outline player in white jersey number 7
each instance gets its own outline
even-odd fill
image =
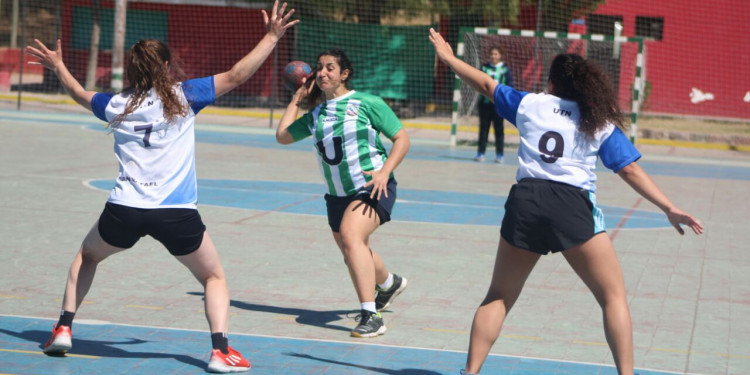
[[[556,56],[549,71],[548,94],[527,93],[499,84],[486,74],[458,59],[440,34],[431,29],[429,38],[439,59],[446,64],[464,81],[481,94],[491,99],[498,114],[516,126],[520,134],[518,182],[512,187],[507,200],[491,285],[484,300],[476,311],[471,331],[469,350],[464,374],[477,374],[499,334],[503,322],[519,295],[526,280],[540,256],[551,252],[561,252],[569,264],[593,293],[603,312],[605,335],[620,374],[633,374],[633,353],[632,330],[622,271],[610,239],[605,231],[603,217],[595,201],[596,175],[592,172],[599,157],[604,166],[614,171],[638,193],[664,211],[669,221],[681,235],[685,232],[680,225],[686,225],[699,235],[704,229],[700,222],[671,203],[636,161],[642,156],[620,129],[622,120],[612,82],[599,67],[578,55],[567,54]]]
[[[161,242],[180,262],[186,266],[204,287],[206,312],[213,347],[207,371],[224,373],[250,370],[251,365],[240,353],[229,347],[227,338],[228,326],[229,297],[224,270],[215,247],[197,211],[197,186],[194,162],[194,117],[200,110],[247,80],[256,72],[288,29],[300,21],[289,21],[294,10],[286,11],[286,2],[279,9],[277,0],[270,15],[262,11],[263,19],[267,32],[257,45],[228,71],[212,76],[179,82],[172,77],[173,68],[170,50],[159,40],[140,40],[128,52],[127,75],[129,86],[120,94],[108,94],[85,90],[70,73],[63,62],[61,43],[58,39],[56,50],[51,50],[36,39],[37,47],[26,47],[26,53],[38,59],[47,68],[54,71],[71,97],[110,126],[114,135],[115,150],[120,166],[118,178],[100,217],[86,236],[77,255],[70,267],[59,320],[43,350],[50,355],[63,355],[72,348],[72,320],[92,283],[98,264],[109,256],[130,248],[143,236],[149,235]]]
[[[391,303],[407,286],[407,279],[388,272],[379,254],[369,248],[369,237],[379,226],[390,220],[391,211],[396,199],[396,181],[392,173],[405,156],[410,146],[409,137],[398,118],[381,98],[349,89],[354,69],[343,50],[333,49],[319,54],[313,74],[295,93],[280,121],[276,134],[279,144],[289,144],[313,135],[317,155],[328,190],[325,196],[329,224],[336,242],[342,253],[360,302],[359,324],[350,332],[353,337],[375,337],[387,331],[380,312],[389,307]],[[391,154],[387,154],[380,138],[381,132],[393,142]],[[300,107],[310,110],[297,120]]]

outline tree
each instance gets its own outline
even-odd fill
[[[517,25],[522,9],[532,7],[537,9],[541,7],[542,28],[552,30],[565,30],[570,21],[593,12],[603,0],[460,0],[309,0],[295,7],[300,17],[322,18],[345,22],[372,24],[381,24],[383,17],[397,15],[407,18],[423,15],[437,15],[454,18],[469,15],[468,20],[482,19],[483,24],[473,26],[513,27]]]
[[[570,0],[566,1],[554,0],[538,0],[542,8],[542,18],[541,25],[543,30],[568,31],[568,26],[572,20],[586,16],[592,13],[597,9],[599,5],[605,3],[605,0]]]
[[[85,90],[94,90],[96,85],[96,73],[98,62],[99,48],[101,28],[100,21],[100,0],[93,0],[92,5],[92,25],[90,42],[89,55],[87,66],[85,85]]]
[[[345,22],[371,24],[381,24],[383,17],[391,15],[401,15],[405,17],[410,17],[419,15],[430,14],[434,13],[434,7],[430,5],[436,1],[422,0],[309,0],[303,5],[295,7],[302,17],[325,18]]]

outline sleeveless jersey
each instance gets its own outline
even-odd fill
[[[201,109],[215,101],[215,94],[213,76],[185,81],[175,86],[174,90],[183,103],[189,106],[187,116],[179,117],[172,122],[167,122],[163,114],[163,104],[155,90],[151,89],[141,105],[119,123],[113,124],[116,117],[124,111],[131,97],[128,92],[117,94],[96,93],[91,102],[93,113],[99,118],[112,124],[112,130],[114,137],[114,149],[119,165],[119,172],[115,185],[107,201],[113,203],[138,208],[197,208],[197,184],[195,172],[194,117]]]
[[[616,172],[631,163],[639,159],[641,155],[620,129],[613,124],[609,124],[591,139],[577,129],[580,115],[577,103],[547,94],[532,94],[516,90],[504,85],[498,85],[494,93],[495,108],[498,113],[517,127],[521,136],[518,154],[519,168],[516,177],[518,181],[527,177],[551,180],[564,183],[594,192],[596,179],[594,171],[599,157],[604,166]]]
[[[328,194],[336,196],[348,196],[356,193],[372,177],[364,175],[362,171],[380,170],[388,157],[380,137],[380,132],[390,138],[403,128],[401,122],[390,108],[380,97],[352,90],[343,96],[322,103],[292,123],[288,129],[294,140],[298,141],[312,135],[315,141],[315,147],[322,173],[328,188]]]

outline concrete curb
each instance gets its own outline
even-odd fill
[[[750,152],[750,136],[726,134],[708,134],[646,129],[639,129],[636,143],[642,144],[704,149],[723,150]],[[214,115],[259,118],[268,118],[270,113],[243,109],[222,108],[213,106],[204,108],[201,113]],[[403,125],[408,128],[444,131],[449,135],[452,125],[444,123],[402,120]],[[27,95],[22,97],[22,101],[52,104],[79,105],[69,97],[56,96],[41,96]],[[463,125],[456,128],[457,132],[466,132],[475,133],[479,130],[477,126],[467,126]],[[0,94],[0,100],[7,100],[16,101],[19,96],[10,94]],[[506,128],[506,135],[517,136],[519,132],[514,128]],[[273,114],[273,119],[280,119],[283,112],[283,110]]]

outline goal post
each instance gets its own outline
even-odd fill
[[[637,131],[637,117],[644,98],[643,91],[645,87],[645,53],[644,38],[607,35],[525,30],[487,28],[483,27],[465,27],[460,29],[456,55],[469,64],[477,68],[487,61],[491,49],[498,45],[504,50],[503,61],[509,65],[513,79],[513,87],[522,91],[535,92],[545,91],[548,73],[553,58],[560,53],[576,53],[598,63],[612,77],[622,112],[630,114],[630,141],[635,142]],[[450,144],[455,147],[457,130],[461,125],[477,125],[476,110],[479,94],[456,76],[454,86],[452,111]]]

